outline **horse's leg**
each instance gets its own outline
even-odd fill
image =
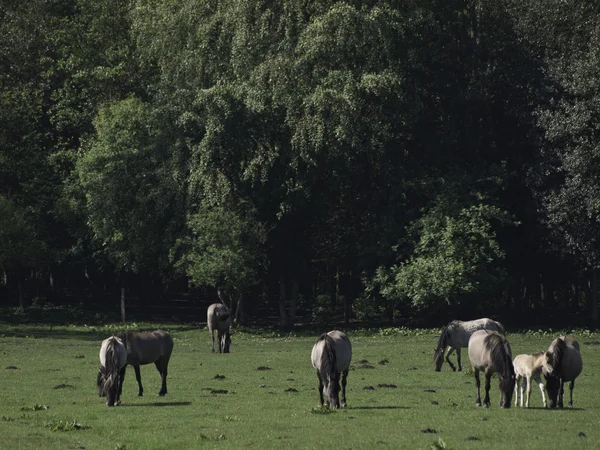
[[[138,396],[143,396],[143,389],[141,381],[140,365],[134,365],[134,367],[136,378],[138,385],[139,390],[138,392]]]
[[[558,407],[563,409],[564,405],[563,399],[564,395],[564,381],[563,377],[560,377],[560,383],[558,397]]]
[[[219,353],[222,353],[222,333],[219,329],[217,332],[217,339],[218,349]]]
[[[486,370],[485,375],[485,391],[484,406],[489,408],[490,404],[490,399],[489,395],[491,378],[492,373]]]
[[[342,378],[341,382],[342,386],[342,400],[341,404],[342,408],[347,406],[346,397],[346,388],[347,380],[348,370],[345,370],[342,374]]]
[[[124,383],[125,372],[126,364],[120,371],[118,378],[118,384],[117,399],[117,403],[115,404],[120,404],[120,398],[122,391],[123,381]]]
[[[480,383],[479,370],[474,368],[472,368],[473,373],[475,380],[477,389],[476,406],[481,406],[480,387]]]
[[[547,401],[546,401],[544,385],[541,379],[542,378],[538,376],[536,380],[541,392],[543,403],[544,408],[548,407],[547,406]]]
[[[517,374],[515,382],[514,394],[515,400],[515,407],[519,406],[518,405],[518,403],[520,383],[521,378]],[[521,403],[522,401],[522,392],[521,394]],[[522,407],[522,402],[521,405]]]
[[[215,352],[214,345],[214,330],[213,330],[209,328],[209,331],[211,335],[212,343],[212,350],[213,354]]]
[[[461,349],[459,346],[456,350],[457,355],[458,367],[458,371],[462,371],[461,360]]]
[[[318,369],[316,372],[318,378],[319,384],[319,388],[318,388],[320,399],[320,404],[321,408],[324,404],[324,400],[323,393],[324,385]]]
[[[449,347],[448,346],[449,350],[447,350],[445,357],[446,362],[447,362],[453,371],[456,371],[456,368],[449,358],[450,354],[454,351],[454,347]]]
[[[574,381],[573,379],[570,383],[570,394],[569,407],[573,407],[573,393],[574,385]]]
[[[164,356],[161,356],[156,362],[155,360],[155,365],[158,371],[161,376],[161,388],[158,394],[160,396],[164,396],[167,392],[166,377],[167,379],[167,364],[165,363]]]
[[[526,377],[527,389],[527,394],[525,406],[527,408],[529,408],[530,397],[531,391],[531,377],[529,376]]]

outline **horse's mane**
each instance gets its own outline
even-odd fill
[[[489,333],[484,342],[487,350],[490,352],[491,359],[497,366],[497,371],[503,378],[501,385],[506,384],[504,391],[505,391],[511,376],[514,374],[514,369],[511,354],[511,350],[507,340],[500,335]]]
[[[335,342],[327,333],[323,333],[319,338],[318,341],[324,341],[323,349],[321,355],[321,360],[320,371],[322,375],[328,376],[333,378],[336,374],[337,370],[337,361],[335,349]]]
[[[562,363],[567,346],[566,342],[560,338],[556,338],[552,343],[548,351],[552,354],[552,363],[551,365],[552,369],[551,373],[555,373],[556,370],[562,367]]]
[[[445,325],[442,329],[438,342],[438,344],[437,348],[440,349],[445,349],[447,341],[447,331],[448,327],[446,326]]]

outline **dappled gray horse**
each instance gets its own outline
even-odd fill
[[[477,406],[481,406],[480,385],[479,372],[483,371],[485,375],[485,391],[484,406],[489,407],[490,403],[490,399],[489,394],[491,377],[494,373],[498,373],[500,395],[501,393],[500,406],[504,408],[510,408],[513,391],[515,384],[515,373],[512,361],[512,354],[510,346],[504,335],[495,331],[485,330],[478,330],[472,334],[468,344],[468,353],[477,388],[477,395],[476,402]]]
[[[473,332],[483,329],[496,331],[501,334],[505,333],[504,327],[501,323],[488,318],[482,318],[477,320],[467,321],[454,320],[443,328],[439,338],[437,347],[434,350],[434,367],[435,371],[440,371],[445,358],[453,371],[456,371],[455,367],[448,357],[455,349],[457,354],[458,370],[462,371],[461,360],[461,348],[467,348],[469,339]]]
[[[343,332],[335,330],[322,334],[312,348],[311,357],[312,364],[316,371],[319,383],[320,406],[324,405],[324,392],[327,399],[327,403],[330,408],[337,408],[341,405],[339,401],[340,381],[341,376],[342,396],[342,407],[346,407],[346,391],[347,377],[352,357],[352,347],[349,339]]]
[[[112,406],[120,404],[120,398],[122,381],[124,376],[124,370],[127,360],[127,355],[126,350],[121,339],[112,336],[102,341],[99,357],[101,365],[97,377],[97,384],[98,392],[100,397],[107,396],[107,406]]]
[[[573,397],[574,381],[581,374],[583,365],[578,342],[573,338],[569,336],[561,336],[553,340],[545,354],[542,371],[546,379],[546,390],[547,390],[551,408],[559,407],[563,408],[564,382],[570,382],[570,395],[569,406],[573,407]]]
[[[218,349],[220,353],[229,353],[229,351],[231,340],[230,336],[231,320],[230,313],[228,309],[225,305],[218,303],[210,305],[207,311],[207,325],[212,341],[212,352],[215,352],[215,345],[214,332],[217,331]]]
[[[143,389],[141,381],[140,369],[140,365],[144,365],[154,363],[161,376],[162,380],[161,388],[158,395],[163,397],[167,392],[167,385],[166,381],[168,370],[168,365],[173,348],[173,340],[168,332],[160,330],[149,332],[126,332],[120,336],[127,351],[127,364],[132,365],[134,368],[139,389],[138,395],[143,396]],[[123,380],[125,375],[125,368],[123,368]]]

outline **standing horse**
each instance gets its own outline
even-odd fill
[[[231,341],[230,335],[231,321],[230,314],[228,308],[222,304],[216,303],[210,305],[207,311],[207,324],[212,341],[212,352],[215,352],[214,343],[215,345],[214,333],[215,329],[217,331],[218,349],[220,353],[229,353],[229,349]]]
[[[531,388],[531,383],[532,379],[536,381],[541,392],[544,407],[547,407],[544,385],[541,379],[542,368],[545,357],[545,353],[541,352],[532,355],[522,354],[515,357],[513,364],[515,371],[516,379],[514,395],[515,395],[515,408],[518,404],[518,390],[520,386],[520,406],[523,407],[524,387],[526,383],[526,398],[525,407],[529,407]]]
[[[107,406],[112,406],[120,404],[121,387],[127,360],[127,353],[122,341],[118,337],[112,336],[102,341],[99,357],[101,364],[97,377],[97,384],[98,392],[100,397],[107,396]]]
[[[141,381],[140,365],[154,363],[162,378],[162,384],[158,396],[164,396],[167,392],[167,386],[166,381],[168,369],[168,365],[173,348],[173,341],[169,333],[162,330],[158,330],[150,332],[127,332],[121,335],[122,340],[127,352],[127,364],[132,365],[134,368],[139,389],[138,396],[143,396],[143,389]],[[125,372],[124,367],[122,376],[124,380]]]
[[[546,387],[550,401],[550,408],[563,407],[564,382],[570,382],[570,395],[569,406],[573,407],[573,396],[574,382],[581,372],[583,365],[578,342],[573,338],[569,336],[561,336],[552,341],[549,348],[546,352],[542,370],[546,379]]]
[[[446,350],[445,359],[448,363],[453,371],[457,371],[455,367],[448,357],[455,349],[457,354],[458,370],[462,371],[461,360],[461,348],[466,348],[472,333],[478,330],[491,330],[496,331],[501,334],[505,333],[503,325],[498,322],[488,318],[482,318],[477,320],[467,321],[462,321],[456,320],[452,321],[442,329],[437,346],[434,350],[434,367],[435,371],[440,371],[444,361],[444,354]]]
[[[485,393],[484,405],[489,408],[490,402],[489,394],[491,377],[494,373],[498,373],[499,379],[499,388],[501,396],[500,403],[500,407],[510,408],[515,382],[515,373],[512,361],[512,355],[510,346],[505,336],[495,331],[485,330],[478,330],[472,334],[468,344],[468,353],[477,388],[477,397],[476,402],[477,406],[481,406],[479,371],[484,371],[485,377]]]
[[[340,405],[339,399],[340,383],[340,377],[341,375],[342,395],[342,407],[346,407],[346,390],[347,378],[352,356],[352,348],[351,343],[347,336],[341,331],[334,330],[327,333],[322,334],[312,348],[311,358],[313,367],[315,368],[319,383],[320,406],[323,406],[324,402],[323,394],[325,393],[329,407],[337,409]]]

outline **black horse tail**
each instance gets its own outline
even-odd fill
[[[337,361],[336,354],[335,341],[327,333],[323,333],[319,338],[318,341],[324,341],[323,349],[321,355],[321,366],[320,370],[322,375],[328,376],[332,378],[335,378],[337,371]]]
[[[440,349],[445,349],[447,345],[447,326],[444,326],[442,329],[438,342],[438,344],[437,348]]]

